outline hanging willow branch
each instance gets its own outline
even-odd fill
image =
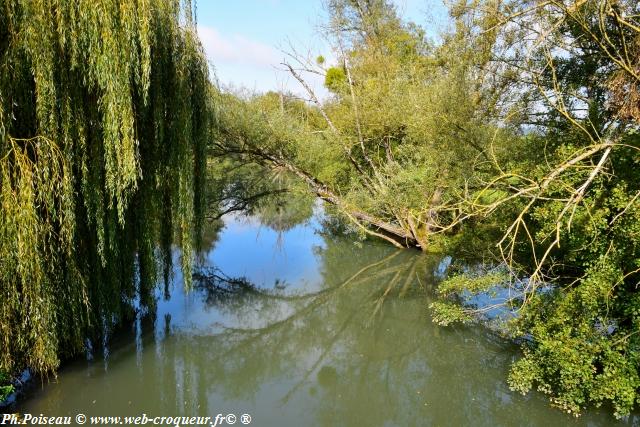
[[[121,320],[133,314],[132,300],[137,296],[143,304],[152,305],[159,257],[156,246],[161,243],[164,262],[171,262],[171,242],[177,240],[183,248],[182,265],[189,286],[193,242],[199,228],[204,203],[202,190],[211,112],[208,67],[193,24],[190,0],[140,0],[132,3],[112,0],[81,0],[70,2],[51,2],[43,0],[1,0],[0,5],[0,290],[0,370],[29,367],[41,373],[55,369],[61,359],[83,350],[85,339],[102,337]]]

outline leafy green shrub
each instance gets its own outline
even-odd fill
[[[6,372],[0,370],[0,402],[4,401],[10,394],[14,392],[15,389],[13,385],[9,383],[10,379]]]

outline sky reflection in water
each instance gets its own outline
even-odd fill
[[[145,413],[150,416],[251,414],[255,426],[314,426],[531,425],[639,425],[636,417],[619,423],[603,411],[592,410],[576,420],[550,407],[543,397],[534,393],[524,397],[509,391],[505,381],[509,362],[517,355],[514,348],[478,328],[439,328],[431,324],[427,311],[432,287],[442,267],[442,257],[373,244],[357,244],[352,240],[324,234],[317,216],[282,233],[260,224],[258,218],[228,217],[225,227],[204,255],[205,264],[231,278],[244,278],[256,287],[223,294],[201,284],[185,295],[180,270],[175,270],[169,300],[159,291],[156,317],[141,317],[128,331],[114,338],[106,356],[67,364],[54,381],[35,391],[19,410],[39,414],[135,415]]]

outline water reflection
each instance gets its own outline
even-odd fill
[[[174,272],[175,283],[169,299],[158,301],[156,316],[141,317],[131,330],[115,339],[106,358],[74,363],[61,370],[57,381],[42,388],[19,409],[23,412],[54,414],[136,415],[141,413],[164,416],[185,415],[252,414],[254,425],[364,426],[369,425],[612,425],[615,420],[594,410],[575,420],[552,408],[538,395],[523,397],[510,392],[505,382],[507,365],[516,353],[506,344],[477,328],[440,329],[431,324],[427,311],[431,287],[442,268],[442,258],[373,244],[362,245],[323,233],[317,219],[276,230],[262,226],[257,219],[230,218],[216,243],[203,255],[204,265],[195,277],[194,291],[186,295],[181,289],[179,271]]]

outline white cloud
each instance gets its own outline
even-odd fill
[[[281,64],[287,55],[277,49],[262,42],[247,37],[241,34],[223,34],[214,27],[203,25],[198,25],[198,33],[208,59],[214,67],[216,77],[223,87],[238,89],[244,88],[251,91],[264,92],[271,90],[287,90],[305,98],[308,96],[302,86],[288,73]],[[323,98],[328,94],[323,86],[323,78],[314,74],[303,73],[309,85],[314,88],[318,97]],[[334,57],[329,53],[329,59]]]
[[[198,32],[205,51],[209,59],[215,64],[218,62],[266,66],[277,65],[281,60],[283,55],[272,47],[258,41],[252,40],[240,34],[223,35],[213,27],[198,25]]]

